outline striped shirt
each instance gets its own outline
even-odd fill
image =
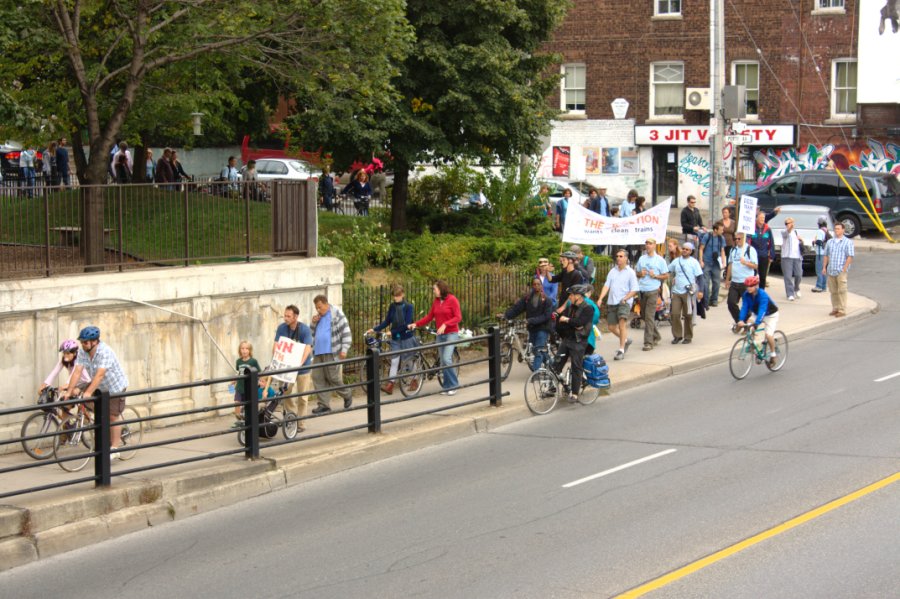
[[[840,238],[835,237],[827,241],[825,247],[825,254],[828,258],[828,264],[826,270],[826,274],[830,276],[836,276],[841,273],[847,261],[847,257],[854,257],[854,246],[852,240],[844,236]]]

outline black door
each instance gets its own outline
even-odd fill
[[[673,201],[672,207],[678,207],[678,185],[677,158],[678,150],[677,146],[653,146],[653,191],[652,204],[654,205],[671,197]]]

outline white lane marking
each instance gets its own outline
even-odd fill
[[[614,473],[645,462],[676,452],[677,449],[672,448],[624,464],[574,481],[563,485],[563,488],[570,488],[595,479]]]
[[[874,382],[881,382],[900,376],[900,371],[880,378],[874,380]]]

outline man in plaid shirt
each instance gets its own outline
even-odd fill
[[[316,389],[328,388],[343,385],[342,365],[334,362],[345,359],[352,343],[351,329],[344,313],[339,308],[329,305],[326,295],[318,295],[313,299],[316,313],[311,320],[311,329],[313,337],[313,364],[328,364],[313,370],[313,381]],[[315,414],[320,414],[330,412],[331,391],[318,392],[318,406],[311,411]],[[335,391],[344,401],[344,409],[350,408],[352,402],[352,391],[348,388],[342,388]]]
[[[830,293],[833,310],[830,315],[839,318],[845,316],[847,301],[847,287],[848,271],[852,263],[854,254],[854,246],[852,240],[844,236],[844,228],[842,223],[836,222],[834,226],[834,237],[826,242],[822,274],[827,276],[827,287]]]

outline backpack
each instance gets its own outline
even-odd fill
[[[609,371],[608,366],[602,356],[596,354],[592,354],[584,357],[583,365],[585,376],[589,385],[594,387],[605,388],[610,386]]]

